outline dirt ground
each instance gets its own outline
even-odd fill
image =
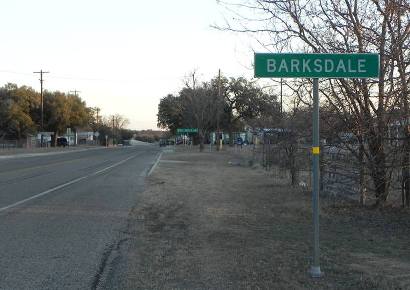
[[[308,274],[312,252],[311,200],[309,192],[290,187],[286,180],[275,180],[260,168],[250,167],[233,152],[184,152],[178,151],[163,153],[161,161],[148,180],[147,187],[131,214],[128,231],[130,235],[126,251],[127,265],[121,288],[136,289],[410,289],[410,211],[400,209],[391,209],[376,210],[341,201],[329,202],[325,199],[321,199],[321,267],[325,274],[324,278],[312,279]]]

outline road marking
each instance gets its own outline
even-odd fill
[[[158,157],[156,161],[151,168],[147,175],[148,176],[150,176],[155,169],[157,167],[163,153],[164,152],[161,152]]]
[[[107,167],[101,170],[95,172],[90,175],[93,176],[101,173],[106,171],[110,169],[118,166],[133,158],[134,158],[138,155],[140,155],[139,154],[135,155],[134,155],[123,160]]]
[[[76,183],[90,177],[95,176],[108,170],[118,166],[135,157],[140,154],[136,154],[118,162],[105,168],[84,176],[82,177],[77,178],[68,182],[57,186],[30,197],[14,203],[10,205],[0,208],[0,213],[25,203],[29,201],[40,197],[48,194]]]

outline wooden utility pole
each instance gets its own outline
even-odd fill
[[[221,71],[219,68],[218,73],[218,92],[217,111],[217,138],[216,142],[217,150],[222,150],[222,141],[220,129],[220,106],[224,103],[222,102],[221,101]]]
[[[114,140],[115,136],[114,138],[115,134],[115,116],[112,116],[112,127],[113,141],[113,147],[114,145]]]
[[[46,71],[48,72],[41,70],[38,72],[34,72],[32,73],[39,74],[40,74],[40,78],[41,94],[41,147],[43,147],[43,141],[44,123],[44,105],[43,88],[43,74],[48,73],[50,72]]]
[[[49,73],[51,72],[41,70],[37,72],[33,72],[33,73],[38,74],[40,74],[40,78],[41,92],[41,130],[43,133],[44,129],[44,105],[43,88],[43,74]]]
[[[96,112],[96,122],[98,126],[99,123],[99,116],[100,108],[98,107],[95,108]]]
[[[80,91],[74,90],[69,92],[69,93],[73,93],[76,97],[78,97],[78,93],[80,93]]]

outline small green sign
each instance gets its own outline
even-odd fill
[[[342,54],[314,53],[309,54],[299,53],[255,53],[254,71],[255,77],[260,78],[351,78],[378,78],[379,74],[379,55],[372,53]]]
[[[177,131],[177,133],[198,133],[198,129],[196,128],[178,128]]]

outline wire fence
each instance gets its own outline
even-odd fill
[[[27,137],[26,139],[22,139],[18,140],[14,139],[0,139],[0,150],[9,150],[21,148],[34,148],[39,147],[42,145],[33,137]]]
[[[232,149],[248,160],[249,164],[256,164],[262,167],[276,180],[289,185],[302,187],[307,190],[312,190],[312,175],[311,144],[296,142],[292,143],[287,140],[280,142],[270,136],[264,136],[261,140],[259,144],[253,144],[246,146],[236,146]],[[320,160],[320,182],[321,194],[330,198],[340,197],[358,200],[364,196],[368,203],[375,199],[375,189],[372,178],[367,167],[363,166],[352,151],[337,145],[322,145]],[[403,189],[403,176],[400,152],[396,152],[390,156],[394,156],[394,160],[388,160],[388,168],[387,172],[389,187],[389,200],[394,203],[400,203]]]

